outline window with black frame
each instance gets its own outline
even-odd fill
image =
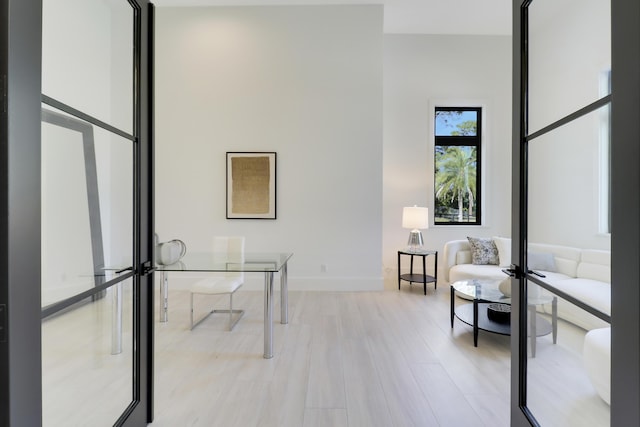
[[[435,107],[434,168],[435,173],[434,182],[434,224],[439,225],[481,225],[481,219],[481,123],[482,108],[478,107]]]

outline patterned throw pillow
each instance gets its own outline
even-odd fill
[[[492,238],[479,238],[467,237],[471,247],[472,260],[472,264],[477,265],[498,265],[499,261],[498,250]]]

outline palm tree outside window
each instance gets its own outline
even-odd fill
[[[434,221],[436,225],[458,224],[471,225],[481,225],[481,195],[480,180],[481,164],[480,160],[481,128],[481,107],[435,107],[435,138]]]

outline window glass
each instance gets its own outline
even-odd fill
[[[435,136],[477,136],[477,121],[478,111],[463,111],[442,110],[436,111],[435,124]]]
[[[435,113],[435,159],[434,200],[435,210],[434,220],[435,224],[480,224],[480,170],[481,108],[447,108],[437,107]]]

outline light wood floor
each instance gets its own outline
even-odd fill
[[[348,293],[290,292],[289,303],[290,321],[288,325],[275,324],[275,357],[269,360],[263,359],[263,296],[261,292],[240,292],[233,301],[248,312],[231,333],[225,330],[227,317],[211,317],[192,331],[188,330],[188,292],[176,292],[171,295],[170,322],[156,325],[156,426],[509,426],[510,353],[509,337],[481,332],[479,346],[473,348],[471,327],[456,320],[452,331],[449,316],[449,287],[441,285],[437,291],[431,287],[425,297],[420,286],[404,286],[401,292],[390,285],[387,291]],[[578,364],[584,331],[561,323],[559,345],[553,345],[550,336],[539,338],[536,359],[531,359],[531,400],[545,425],[608,426],[608,406],[598,398]],[[279,322],[279,311],[276,303],[274,321]],[[570,379],[563,378],[562,370]]]
[[[169,323],[155,323],[155,420],[152,427],[215,426],[334,427],[475,426],[509,426],[510,349],[508,337],[480,331],[479,347],[473,347],[472,328],[456,319],[452,330],[449,315],[449,286],[441,284],[436,292],[431,284],[425,297],[420,286],[404,286],[400,292],[394,282],[383,292],[289,292],[289,325],[279,324],[278,293],[274,315],[274,359],[263,359],[263,292],[239,291],[234,298],[234,304],[247,312],[232,332],[226,331],[226,315],[211,316],[194,330],[189,332],[189,292],[177,290],[170,291]],[[103,299],[43,323],[43,350],[44,426],[87,426],[110,425],[128,404],[131,378],[130,318],[125,319],[124,351],[118,355],[111,355],[110,298]],[[548,335],[537,340],[537,358],[529,358],[529,403],[542,426],[609,426],[609,408],[594,391],[582,368],[581,351],[585,331],[560,321],[557,346]],[[217,308],[225,308],[228,299],[215,298]],[[204,313],[206,296],[199,298],[197,307]],[[130,296],[125,299],[125,315],[130,304]]]

